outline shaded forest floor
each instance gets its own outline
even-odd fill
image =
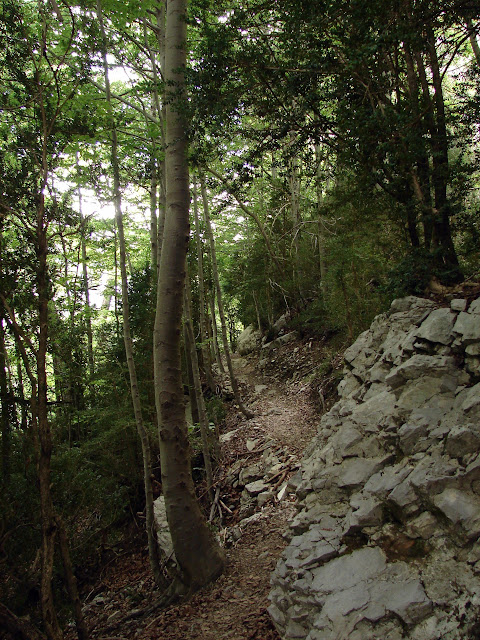
[[[235,358],[235,369],[248,405],[255,413],[254,419],[246,420],[233,406],[229,411],[222,431],[231,435],[223,438],[222,464],[217,471],[216,482],[220,490],[220,498],[228,509],[223,509],[224,521],[218,529],[220,538],[226,542],[227,562],[226,571],[217,581],[188,600],[162,609],[155,605],[159,599],[150,576],[146,547],[135,548],[121,555],[105,569],[96,585],[86,595],[85,615],[92,638],[107,640],[137,639],[180,640],[273,640],[279,638],[267,613],[270,574],[286,544],[283,535],[296,512],[293,493],[286,491],[280,500],[276,496],[246,519],[240,520],[240,488],[235,488],[226,480],[231,469],[250,465],[260,458],[265,442],[273,440],[287,462],[279,478],[284,483],[296,471],[304,449],[315,432],[326,397],[334,386],[327,376],[323,378],[324,389],[319,388],[318,378],[311,375],[322,356],[322,344],[304,341],[283,346],[270,359],[261,374],[256,366],[256,358]],[[272,487],[278,492],[278,483]]]

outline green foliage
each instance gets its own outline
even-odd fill
[[[27,612],[30,606],[35,604],[38,597],[37,582],[38,576],[33,570],[41,538],[41,532],[39,518],[39,497],[36,489],[36,473],[34,448],[31,433],[12,424],[10,455],[10,476],[8,481],[0,482],[0,558],[3,573],[0,582],[0,600],[13,608]]]
[[[385,290],[390,293],[394,297],[401,297],[407,295],[422,295],[425,291],[434,274],[435,270],[434,260],[432,255],[424,250],[419,249],[410,252],[404,259],[389,272]]]
[[[325,303],[322,297],[318,297],[310,303],[291,320],[290,325],[292,329],[297,330],[306,335],[329,336],[339,332],[342,329],[340,323],[333,321],[329,318]],[[273,331],[267,333],[267,341],[274,339]]]
[[[432,278],[435,278],[445,285],[453,284],[457,282],[458,270],[446,267],[439,258],[441,252],[428,252],[419,248],[409,252],[388,274],[386,282],[382,287],[389,297],[397,298],[407,295],[423,295],[431,282]]]
[[[213,422],[214,424],[218,424],[222,423],[226,416],[226,408],[225,404],[221,398],[217,395],[213,395],[205,399],[207,415],[209,422]]]
[[[99,421],[99,412],[96,412],[96,423],[91,422],[89,437],[83,444],[71,448],[66,445],[59,446],[53,462],[52,469],[56,498],[62,506],[70,525],[75,534],[74,547],[85,544],[85,535],[91,544],[95,544],[95,536],[102,529],[119,523],[125,516],[128,503],[134,508],[139,506],[138,488],[141,483],[141,458],[134,425],[123,420],[109,412],[104,412]]]

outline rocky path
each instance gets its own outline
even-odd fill
[[[223,468],[216,473],[223,520],[218,532],[226,547],[228,562],[225,573],[220,579],[185,602],[160,610],[155,608],[156,595],[150,578],[146,554],[125,557],[113,565],[103,578],[103,589],[97,590],[87,605],[85,613],[92,630],[92,638],[155,640],[275,640],[279,637],[271,622],[267,612],[270,575],[286,543],[283,536],[296,512],[290,479],[295,474],[304,448],[313,435],[319,418],[305,388],[301,384],[285,385],[259,375],[251,361],[236,357],[235,368],[247,402],[256,414],[252,420],[247,420],[237,412],[232,412],[227,418],[225,431],[222,435]]]

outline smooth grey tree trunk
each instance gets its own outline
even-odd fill
[[[213,580],[223,572],[225,561],[224,553],[217,543],[201,511],[195,495],[190,465],[189,446],[184,403],[180,351],[186,259],[189,237],[189,186],[186,129],[180,102],[186,100],[184,72],[186,63],[186,0],[169,0],[167,7],[165,77],[167,89],[170,93],[166,108],[166,216],[157,290],[157,303],[154,334],[155,388],[156,403],[159,420],[159,434],[163,492],[165,499],[166,513],[175,553],[181,572],[181,584],[177,585],[180,590],[193,591]]]
[[[221,374],[225,374],[225,369],[222,361],[221,356],[218,338],[218,330],[215,311],[215,293],[212,289],[207,296],[210,314],[209,322],[209,326],[211,331],[213,353],[218,369]]]
[[[188,335],[188,344],[189,344],[195,395],[198,412],[203,454],[206,476],[207,489],[211,499],[213,499],[212,491],[213,483],[213,475],[210,451],[209,424],[206,409],[205,402],[202,390],[199,369],[198,357],[195,342],[192,319],[190,283],[187,271],[187,280],[185,290],[185,314],[184,312],[186,330]]]
[[[198,275],[199,297],[200,336],[200,347],[207,384],[213,393],[215,389],[215,384],[212,372],[212,363],[211,352],[208,347],[208,337],[206,324],[205,303],[205,285],[203,263],[203,242],[201,236],[198,208],[197,187],[196,182],[194,179],[193,190],[195,235],[197,244],[197,261]]]

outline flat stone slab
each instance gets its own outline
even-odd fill
[[[431,342],[447,345],[451,340],[453,327],[457,316],[447,308],[440,308],[432,311],[420,326],[416,333],[416,337]]]
[[[239,431],[239,429],[236,429],[229,432],[220,435],[219,439],[220,443],[224,444],[228,442],[235,437],[235,436]]]
[[[474,496],[453,488],[448,488],[438,495],[434,497],[433,501],[436,507],[454,524],[460,524],[470,538],[477,538],[480,534],[480,499]]]
[[[361,582],[364,582],[378,575],[385,570],[386,564],[386,555],[378,548],[363,548],[346,555],[344,555],[331,561],[326,565],[317,569],[312,572],[313,578],[312,587],[316,592],[326,594],[347,589]]]
[[[455,363],[453,357],[443,356],[433,356],[421,354],[415,354],[405,362],[396,367],[386,376],[385,381],[391,388],[396,388],[408,380],[415,380],[426,375],[437,378],[449,374],[455,374],[456,370]]]
[[[255,394],[259,394],[268,389],[268,387],[267,385],[259,384],[257,385],[255,385],[254,390]]]
[[[375,473],[384,466],[385,458],[351,458],[344,461],[338,475],[338,479],[337,483],[340,488],[355,487],[362,485]]]
[[[416,380],[409,381],[403,387],[399,398],[397,402],[399,408],[405,411],[412,411],[418,407],[435,406],[438,404],[438,396],[450,394],[451,405],[453,402],[453,392],[457,384],[447,376],[440,378],[429,376],[424,376]]]
[[[450,304],[450,308],[454,311],[458,312],[463,311],[465,311],[467,306],[467,301],[464,299],[453,299]]]
[[[269,485],[264,482],[265,481],[261,480],[254,481],[245,485],[246,491],[251,495],[257,495],[269,489]]]
[[[432,611],[432,603],[427,596],[423,587],[419,579],[412,578],[410,579],[395,581],[378,581],[371,590],[371,598],[373,602],[384,605],[385,609],[399,616],[405,624],[410,625],[417,623],[424,619]]]
[[[480,315],[477,313],[460,312],[453,328],[453,332],[461,337],[462,342],[466,344],[480,340]]]

